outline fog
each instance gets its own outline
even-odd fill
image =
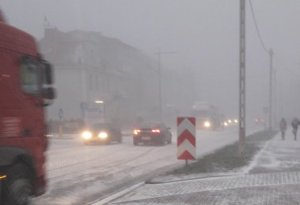
[[[225,116],[234,117],[238,116],[239,30],[239,1],[204,0],[81,0],[1,0],[0,5],[9,23],[30,33],[39,40],[43,40],[45,33],[45,19],[48,25],[63,32],[78,31],[88,31],[99,32],[105,37],[118,39],[122,42],[135,48],[150,58],[146,60],[153,70],[158,69],[158,51],[162,52],[161,57],[163,108],[165,113],[168,106],[173,105],[181,111],[176,114],[187,114],[194,102],[205,101],[217,106]],[[300,65],[300,27],[298,21],[300,17],[300,0],[252,0],[255,14],[262,38],[267,48],[272,48],[274,52],[274,117],[278,118],[282,116],[289,118],[296,116],[300,117],[299,107],[300,103],[299,89]],[[262,47],[256,31],[249,5],[247,3],[247,63],[246,67],[247,73],[246,79],[247,87],[246,91],[248,120],[264,115],[263,108],[268,107],[269,85],[269,57]],[[148,91],[152,99],[158,96],[158,80],[153,73],[153,88]],[[59,100],[49,112],[55,118],[58,108],[62,106],[64,100],[63,96],[59,96]],[[167,83],[171,79],[177,83]],[[114,66],[127,67],[119,64]],[[72,115],[69,110],[70,117],[77,117]],[[159,103],[155,99],[152,103]],[[63,75],[57,78],[63,79]]]

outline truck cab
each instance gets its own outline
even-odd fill
[[[218,110],[215,106],[207,102],[199,102],[195,103],[192,109],[192,115],[195,116],[196,120],[196,125],[197,129],[202,130],[215,130],[221,127],[222,123],[222,116]]]
[[[6,23],[0,12],[0,185],[0,204],[19,205],[29,204],[30,196],[43,194],[46,190],[45,157],[45,152],[48,144],[46,135],[47,131],[47,126],[45,122],[45,106],[50,105],[55,97],[54,89],[52,86],[53,81],[51,65],[39,54],[35,40],[32,36],[18,29],[11,26]]]

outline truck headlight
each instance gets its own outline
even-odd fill
[[[108,138],[108,134],[105,132],[100,132],[98,135],[99,138],[103,140],[107,139]]]
[[[83,131],[81,135],[83,139],[88,140],[90,140],[92,137],[92,133],[89,131]]]
[[[205,121],[204,123],[204,127],[209,128],[211,127],[211,123],[209,121]]]

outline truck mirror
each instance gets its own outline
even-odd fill
[[[43,61],[44,69],[45,82],[48,86],[49,85],[53,84],[53,71],[52,66],[49,62],[45,61]]]
[[[52,87],[46,87],[48,88],[43,88],[42,92],[42,96],[43,98],[48,100],[52,100],[56,98],[56,93],[54,88]]]

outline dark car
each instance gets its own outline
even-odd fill
[[[95,143],[108,144],[111,142],[117,142],[121,143],[122,141],[122,136],[121,129],[117,126],[112,123],[98,123],[93,125],[88,129],[84,130],[81,134],[81,137],[84,143],[87,144]]]
[[[148,144],[161,144],[159,145],[171,144],[172,140],[172,135],[170,131],[170,128],[166,127],[165,124],[161,123],[147,123],[140,126],[136,129],[134,130],[133,137],[133,143],[134,145],[138,145],[139,143]]]

